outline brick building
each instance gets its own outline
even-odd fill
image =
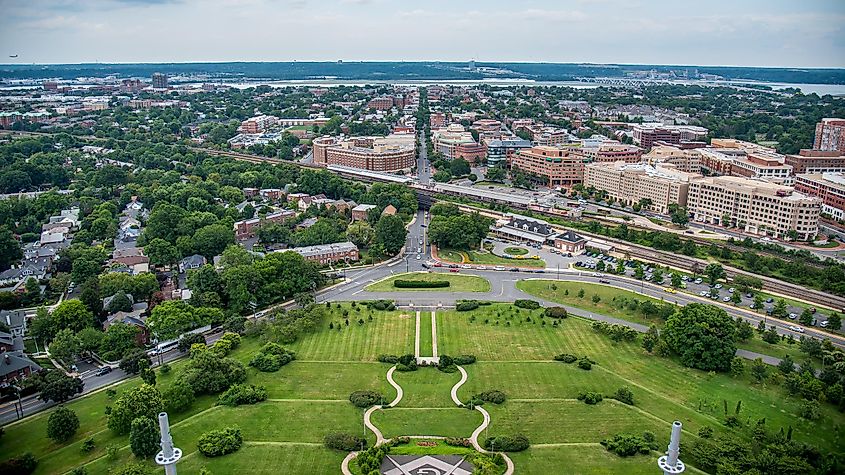
[[[544,185],[552,188],[559,187],[568,188],[583,182],[584,168],[587,158],[582,151],[574,147],[567,148],[546,146],[536,146],[529,149],[519,150],[514,156],[512,162],[513,167],[530,174],[540,179]]]

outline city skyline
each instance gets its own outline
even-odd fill
[[[0,62],[14,64],[50,63],[143,62],[316,61],[433,61],[526,62],[759,66],[770,67],[845,67],[845,3],[819,0],[797,4],[785,1],[707,2],[707,12],[690,3],[686,11],[667,1],[578,0],[569,2],[533,1],[514,4],[502,1],[430,2],[420,8],[387,0],[341,0],[326,2],[306,0],[216,0],[204,2],[193,0],[35,0],[24,3],[0,0],[0,41],[5,47]]]

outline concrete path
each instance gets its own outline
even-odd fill
[[[387,406],[391,407],[395,407],[401,400],[403,396],[403,390],[401,386],[393,379],[393,375],[396,369],[396,366],[392,366],[387,373],[387,379],[389,383],[396,389],[397,393],[395,399]]]
[[[468,377],[467,373],[462,366],[456,366],[461,374],[461,380],[454,385],[451,390],[451,397],[453,401],[457,406],[461,407],[464,405],[458,397],[457,393],[460,387],[467,381]]]

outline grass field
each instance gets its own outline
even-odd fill
[[[419,356],[424,357],[428,357],[433,356],[433,348],[431,327],[432,323],[432,317],[431,312],[423,311],[420,315],[420,351]]]
[[[605,285],[568,281],[542,280],[523,280],[516,283],[517,288],[532,295],[545,299],[599,314],[610,316],[631,322],[646,325],[654,324],[661,328],[665,322],[659,318],[648,318],[642,314],[626,308],[618,308],[612,304],[614,297],[624,297],[628,299],[636,299],[641,302],[650,301],[655,304],[662,304],[666,302],[672,302],[672,294],[667,293],[664,301]],[[782,341],[776,344],[767,343],[759,339],[759,335],[755,333],[754,337],[749,341],[737,343],[737,347],[751,351],[780,358],[789,355],[797,362],[802,362],[808,359],[799,349],[797,343],[792,344]],[[601,300],[597,303],[593,302],[593,295],[598,295]],[[579,298],[578,294],[582,288],[585,292],[583,298]]]
[[[490,282],[483,278],[477,276],[448,273],[412,272],[414,273],[399,274],[367,286],[365,290],[372,292],[400,292],[411,291],[434,292],[489,292],[491,288]],[[398,288],[393,285],[396,280],[422,281],[426,282],[437,281],[446,281],[450,283],[449,287],[437,288]]]
[[[802,401],[786,395],[780,387],[750,383],[750,379],[686,369],[672,359],[646,354],[637,343],[615,343],[591,329],[589,320],[566,318],[557,328],[541,318],[542,310],[530,311],[496,303],[471,312],[441,311],[437,313],[439,354],[476,354],[478,362],[466,367],[469,378],[458,394],[462,401],[481,391],[499,389],[509,397],[503,405],[485,404],[492,417],[488,435],[526,433],[533,445],[528,451],[511,455],[520,474],[558,473],[562,466],[571,474],[654,473],[656,455],[620,458],[607,452],[598,442],[618,432],[637,433],[647,430],[654,432],[661,447],[665,446],[673,419],[684,422],[684,444],[692,444],[700,427],[709,426],[718,434],[750,436],[754,421],[765,417],[770,431],[793,426],[793,440],[816,445],[822,453],[843,451],[845,415],[823,403],[820,420],[810,423],[798,417]],[[337,431],[363,434],[362,411],[347,401],[350,391],[373,388],[391,399],[396,396],[385,375],[390,365],[375,362],[380,353],[413,353],[414,317],[402,311],[380,312],[349,304],[331,305],[331,315],[321,327],[288,347],[297,352],[297,360],[270,374],[248,368],[248,383],[266,385],[270,400],[255,405],[232,408],[213,405],[217,397],[203,396],[184,414],[170,414],[174,441],[186,454],[179,463],[180,473],[195,474],[205,467],[216,473],[337,473],[344,453],[323,448],[322,441],[327,433]],[[105,406],[112,403],[102,391],[67,403],[80,417],[80,431],[66,444],[55,444],[45,437],[48,411],[5,428],[6,433],[0,441],[0,460],[29,449],[40,460],[36,474],[64,473],[85,463],[89,474],[105,474],[133,458],[128,447],[128,437],[114,435],[106,427]],[[468,437],[481,422],[480,412],[455,407],[448,392],[460,378],[460,373],[444,373],[434,368],[421,368],[416,372],[394,373],[405,394],[398,407],[374,412],[372,420],[386,436],[420,435]],[[246,444],[236,453],[211,459],[196,452],[197,438],[205,431],[230,425],[240,426]],[[634,407],[607,399],[592,407],[575,400],[580,391],[597,391],[608,396],[624,385],[633,391]],[[561,352],[590,356],[597,363],[590,372],[550,359]],[[724,400],[732,408],[741,399],[743,429],[729,429],[722,424]],[[247,363],[264,342],[257,338],[247,338],[231,356]],[[185,362],[177,362],[169,375],[159,375],[158,388],[167,388]],[[81,454],[81,442],[92,435],[97,448],[90,454]],[[121,449],[113,461],[104,456],[110,444]],[[136,377],[118,385],[119,392],[139,384]],[[430,320],[425,320],[423,335],[430,332]],[[414,454],[425,450],[408,445]],[[375,437],[367,431],[370,444]]]
[[[510,255],[515,256],[528,254],[529,251],[527,249],[519,247],[508,247],[504,249],[504,252]]]
[[[511,259],[495,255],[487,251],[479,251],[475,250],[469,251],[442,250],[438,249],[438,255],[441,260],[453,263],[465,263],[477,265],[489,265],[494,266],[499,265],[507,267],[518,267],[545,268],[546,264],[544,260],[528,258],[520,259]]]

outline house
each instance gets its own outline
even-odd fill
[[[397,209],[391,204],[388,204],[384,209],[381,214],[382,216],[389,215],[394,215],[397,213]]]
[[[119,293],[111,296],[105,297],[102,301],[103,309],[107,310],[115,298],[119,295]],[[134,298],[130,293],[126,293],[122,295],[124,295],[130,303],[130,304],[134,304]]]
[[[8,311],[4,310],[0,310],[0,323],[4,324],[9,327],[11,334],[16,337],[23,337],[27,330],[27,325],[26,314],[24,310],[12,310]]]
[[[139,256],[144,256],[143,249],[138,247],[128,247],[121,249],[115,249],[112,254],[113,259],[119,258]]]
[[[297,206],[300,211],[306,211],[309,207],[313,205],[326,204],[335,201],[328,199],[323,193],[318,195],[310,196],[307,195],[300,198],[297,202]]]
[[[354,201],[350,200],[348,201],[340,199],[327,206],[332,207],[338,212],[343,213],[347,211],[358,205]]]
[[[567,232],[561,233],[554,237],[554,247],[564,252],[571,253],[575,255],[583,253],[585,250],[587,240],[583,237],[571,231],[565,231]]]
[[[353,242],[348,242],[292,248],[287,250],[295,252],[301,255],[307,260],[315,262],[324,265],[341,261],[357,261],[359,258],[359,252],[357,247]]]
[[[543,220],[528,217],[514,214],[508,214],[506,219],[498,221],[491,229],[494,234],[505,239],[533,244],[543,244],[550,240],[554,237],[555,233],[553,229],[549,223]]]
[[[42,368],[20,352],[3,352],[0,356],[0,384],[9,384],[27,377],[33,373],[41,370]]]
[[[188,270],[197,269],[201,267],[207,263],[206,257],[197,254],[192,255],[182,259],[179,264],[179,272],[184,273],[188,271]]]
[[[0,273],[0,286],[5,287],[11,286],[18,287],[31,277],[40,280],[44,279],[47,275],[51,266],[52,262],[51,258],[44,257],[24,260],[16,266]]]
[[[21,351],[24,349],[23,339],[19,336],[15,336],[10,333],[0,331],[0,353],[4,352]]]
[[[284,196],[284,191],[280,189],[276,188],[267,188],[259,190],[259,195],[263,198],[270,201],[277,201]]]
[[[107,262],[109,266],[116,264],[129,267],[135,275],[145,272],[149,272],[149,263],[150,261],[148,257],[141,255],[130,255],[121,257],[113,258]]]
[[[267,215],[263,218],[254,218],[234,223],[234,231],[237,239],[245,239],[255,237],[258,229],[269,222],[280,223],[280,224],[291,218],[295,217],[296,213],[290,210],[281,210]]]
[[[258,188],[253,188],[249,187],[251,188],[243,188],[242,190],[243,192],[245,197],[250,198],[257,196],[259,191]]]
[[[309,196],[308,194],[304,193],[292,193],[288,195],[288,201],[295,204],[298,204],[300,200]]]
[[[296,229],[307,229],[314,225],[317,222],[318,218],[316,217],[312,217],[304,220],[298,224],[296,225]]]
[[[70,232],[70,228],[63,226],[59,226],[42,232],[40,236],[40,240],[41,245],[55,244],[64,242],[68,239],[68,235]]]
[[[352,221],[367,221],[370,210],[375,209],[377,205],[367,204],[360,204],[352,208]]]

